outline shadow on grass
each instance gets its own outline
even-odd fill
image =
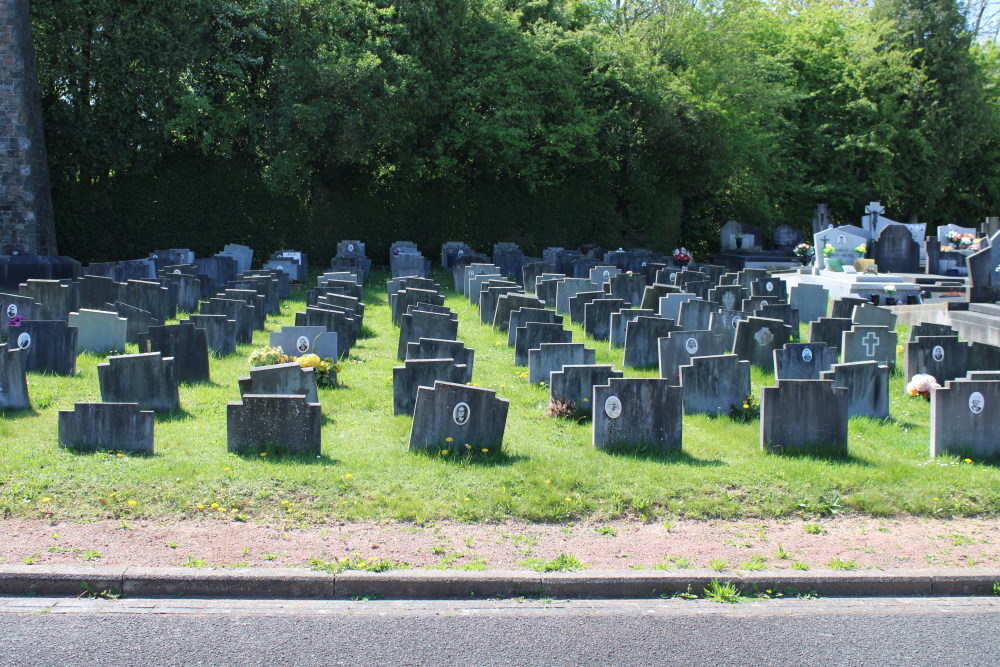
[[[726,465],[723,461],[716,459],[702,459],[695,457],[684,451],[673,451],[667,452],[656,450],[647,446],[640,446],[635,448],[616,447],[600,450],[604,453],[612,456],[642,460],[657,461],[663,463],[683,465],[694,467],[718,467]]]
[[[161,458],[163,455],[153,451],[121,450],[87,447],[70,447],[63,445],[59,447],[76,456],[96,456],[115,457],[119,454],[132,458],[150,459]]]
[[[463,447],[457,447],[452,443],[437,448],[416,450],[409,452],[414,455],[451,463],[488,467],[505,467],[529,460],[529,457],[518,454],[511,454],[503,450],[482,452],[482,448],[467,450]]]
[[[857,457],[849,452],[843,453],[824,451],[821,445],[815,445],[806,448],[793,450],[779,449],[768,449],[766,453],[783,458],[825,463],[835,465],[854,465],[864,467],[873,467],[872,463],[865,459]]]
[[[193,414],[182,408],[168,412],[158,412],[154,413],[154,423],[168,423],[182,421],[194,418]]]
[[[233,453],[233,455],[247,461],[260,460],[272,463],[291,463],[320,466],[333,466],[340,465],[341,461],[330,457],[324,454],[317,455],[302,453],[289,453],[278,447],[270,445],[266,447]]]

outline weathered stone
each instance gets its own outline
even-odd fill
[[[60,410],[58,416],[58,439],[61,446],[78,450],[93,450],[97,449],[123,451],[153,455],[154,412],[142,410],[137,403],[75,403],[73,410]]]
[[[943,387],[931,390],[930,454],[932,458],[946,454],[974,457],[978,459],[995,459],[1000,452],[1000,438],[996,437],[1000,429],[1000,380],[970,380],[958,379],[946,382]]]
[[[436,292],[428,290],[412,288],[405,288],[390,296],[390,300],[392,320],[395,325],[399,326],[403,314],[406,313],[408,306],[423,303],[440,306],[444,306],[444,297],[440,294]]]
[[[515,283],[505,284],[499,284],[493,281],[489,281],[482,286],[478,305],[479,309],[480,323],[492,326],[496,318],[498,302],[501,296],[509,294],[514,294],[518,293],[520,288]]]
[[[178,382],[191,383],[210,382],[207,337],[204,329],[200,329],[194,323],[150,327],[144,344],[139,346],[142,352],[160,352],[164,358],[171,356],[174,360],[174,370]]]
[[[856,297],[841,297],[834,301],[833,303],[830,317],[836,319],[852,319],[854,308],[858,305],[869,303],[867,300]]]
[[[724,349],[730,351],[734,349],[736,332],[740,321],[747,319],[750,315],[741,311],[724,310],[711,314],[709,329],[712,333],[722,336]]]
[[[791,288],[789,304],[798,311],[801,322],[810,323],[826,316],[828,311],[829,291],[820,285],[801,283]]]
[[[304,396],[308,402],[313,403],[318,402],[318,396],[315,373],[313,368],[303,368],[296,362],[252,367],[247,376],[238,377],[238,383],[241,396],[252,395],[297,395]]]
[[[740,405],[751,392],[750,362],[740,360],[736,354],[720,355],[691,357],[689,365],[682,365],[679,370],[681,386],[683,390],[684,414],[728,415],[734,407]]]
[[[128,326],[128,320],[120,317],[114,313],[98,310],[81,309],[80,311],[68,314],[68,326],[78,329],[76,348],[77,354],[84,352],[99,354],[110,352],[124,353]]]
[[[331,359],[335,360],[339,358],[338,339],[337,333],[328,331],[324,326],[306,326],[302,327],[290,326],[283,326],[280,331],[269,333],[269,346],[274,347],[281,347],[283,352],[291,356],[300,356],[308,354],[315,354],[322,359]]]
[[[854,326],[851,330],[843,332],[840,349],[841,359],[844,363],[873,360],[885,365],[892,369],[896,366],[896,354],[897,334],[886,327],[866,326]]]
[[[102,401],[106,403],[137,403],[139,408],[162,412],[168,412],[180,409],[178,386],[172,358],[165,358],[158,352],[130,355],[110,356],[108,361],[97,366]]]
[[[501,450],[509,405],[506,399],[496,398],[496,391],[437,381],[433,387],[422,387],[418,389],[410,435],[409,447],[410,451],[425,450],[447,450],[452,454],[459,454],[466,444],[477,450],[487,449],[495,451]]]
[[[126,342],[138,344],[152,326],[160,325],[160,321],[155,318],[149,312],[121,302],[117,302],[104,304],[103,310],[114,313],[127,320],[126,337]]]
[[[611,298],[620,299],[630,306],[640,306],[647,283],[645,276],[635,273],[629,272],[612,276],[612,277],[606,290]]]
[[[592,286],[589,280],[582,278],[568,278],[558,282],[556,288],[556,296],[555,309],[557,314],[564,315],[570,315],[569,304],[570,298],[581,292],[592,291]]]
[[[541,343],[537,349],[529,349],[528,356],[529,380],[530,384],[550,383],[550,372],[559,371],[566,365],[577,365],[594,364],[596,360],[596,351],[590,348],[585,348],[583,343]]]
[[[788,343],[780,350],[775,350],[773,354],[775,376],[777,380],[817,380],[822,379],[822,373],[831,369],[838,360],[838,348],[830,348],[824,343]]]
[[[395,415],[408,414],[413,414],[417,393],[419,387],[432,387],[436,381],[461,384],[468,373],[468,369],[458,363],[452,358],[440,359],[414,359],[405,361],[403,366],[393,367],[393,406]]]
[[[799,312],[786,303],[775,303],[764,305],[753,311],[753,316],[761,318],[776,319],[780,320],[791,327],[792,336],[797,338],[799,331]]]
[[[871,256],[882,273],[918,273],[920,269],[920,246],[913,238],[911,231],[902,225],[890,225],[882,229],[878,237],[871,245]]]
[[[666,336],[658,339],[659,355],[659,373],[661,378],[666,379],[673,384],[680,384],[680,367],[689,364],[693,357],[722,355],[724,351],[722,336],[715,334],[708,330],[694,331],[673,331]]]
[[[931,374],[942,386],[945,382],[964,377],[969,369],[969,344],[959,341],[957,337],[943,336],[922,336],[906,343],[905,376],[908,380],[916,374]]]
[[[889,367],[874,361],[864,361],[841,364],[836,364],[829,370],[823,372],[820,379],[832,380],[837,387],[843,387],[848,390],[849,400],[848,414],[852,417],[864,417],[880,420],[889,417]]]
[[[213,298],[207,301],[201,301],[199,310],[201,314],[212,315],[224,315],[235,322],[236,334],[236,340],[238,344],[251,344],[255,317],[255,306],[248,306],[245,302],[238,300]]]
[[[559,399],[571,402],[579,413],[588,413],[592,412],[591,400],[594,386],[606,384],[611,378],[622,378],[624,373],[613,369],[611,365],[564,365],[561,371],[553,371],[550,375],[550,401]]]
[[[680,451],[682,447],[682,390],[663,379],[623,379],[610,379],[608,384],[595,386],[593,393],[593,443],[596,449],[614,451],[623,450],[661,454]]]
[[[31,409],[25,369],[26,354],[14,345],[6,344],[0,344],[0,411],[18,411]]]
[[[660,299],[671,294],[678,294],[683,291],[680,287],[658,283],[654,283],[647,286],[644,291],[641,303],[641,308],[645,310],[652,310],[658,313],[660,308]]]
[[[421,338],[452,340],[458,340],[458,324],[457,317],[446,314],[415,310],[411,313],[402,315],[400,326],[400,331],[397,349],[397,358],[403,361],[406,357],[406,350],[409,343],[417,342]]]
[[[711,318],[712,314],[721,310],[720,306],[714,302],[701,299],[692,299],[685,302],[680,305],[678,323],[681,328],[691,331],[700,330],[709,330],[711,323]]]
[[[65,320],[24,320],[16,327],[9,327],[9,342],[25,352],[25,370],[30,371],[47,371],[59,375],[74,375],[76,368],[78,330],[69,326]]]
[[[863,303],[854,307],[852,318],[855,325],[872,326],[884,326],[890,329],[895,328],[897,317],[891,310],[873,305],[869,303]]]
[[[740,359],[750,361],[753,366],[769,371],[773,371],[773,353],[775,349],[780,349],[791,340],[791,327],[779,320],[751,317],[739,322],[734,343],[734,353],[738,355]]]
[[[617,312],[611,313],[611,319],[609,335],[610,348],[619,348],[624,347],[626,341],[627,327],[628,323],[634,321],[639,317],[659,317],[655,310],[633,308],[631,309],[623,309]]]
[[[782,453],[814,453],[843,456],[848,453],[848,419],[849,397],[847,388],[835,386],[834,380],[779,380],[776,387],[763,387],[761,391],[761,446],[763,450]]]
[[[504,332],[508,331],[511,319],[511,313],[522,308],[544,309],[544,304],[541,300],[534,296],[522,293],[514,292],[508,292],[499,296],[494,312],[494,316],[492,324],[494,328]]]
[[[627,306],[625,301],[618,299],[599,298],[591,301],[584,306],[584,315],[583,322],[585,334],[597,340],[608,340],[610,336],[612,314],[618,312]]]
[[[753,281],[750,288],[751,293],[751,297],[760,296],[779,301],[787,301],[788,297],[788,292],[787,285],[784,280],[769,276],[765,278],[760,278]]]
[[[528,322],[522,327],[518,327],[515,332],[515,356],[514,363],[518,366],[527,366],[529,362],[529,350],[538,349],[542,343],[568,343],[572,341],[572,332],[563,328],[561,323]]]
[[[116,301],[118,297],[120,286],[113,278],[85,275],[79,281],[79,304],[82,309],[101,309],[104,304]]]
[[[257,395],[245,394],[240,402],[232,402],[227,405],[227,451],[246,455],[269,451],[275,451],[282,454],[317,456],[321,455],[321,437],[322,415],[320,404],[309,401],[302,395]]]
[[[842,353],[842,345],[843,333],[851,330],[854,324],[851,318],[829,318],[823,317],[811,323],[809,327],[809,342],[821,342],[826,343],[828,347],[833,347],[838,349]]]
[[[569,313],[571,322],[575,324],[584,324],[585,309],[586,305],[598,299],[602,299],[607,295],[602,291],[587,291],[578,293],[569,299],[570,306]]]
[[[119,301],[147,311],[155,318],[161,322],[165,322],[176,317],[176,309],[171,307],[169,296],[169,290],[156,282],[136,280],[130,280],[119,285]]]
[[[542,308],[520,308],[511,312],[507,329],[508,335],[508,346],[514,347],[517,329],[524,326],[529,322],[535,322],[563,325],[563,317],[555,314],[554,311]]]
[[[209,350],[216,356],[221,357],[236,354],[236,321],[228,319],[225,315],[190,314],[188,319],[180,322],[192,322],[196,327],[206,330],[206,340]]]
[[[674,294],[670,294],[660,298],[658,311],[660,318],[669,319],[675,322],[679,322],[680,312],[680,306],[688,301],[698,298],[696,295],[689,293],[678,293]]]
[[[234,289],[227,289],[217,295],[220,298],[241,301],[252,309],[253,322],[252,326],[253,330],[261,331],[265,330],[266,320],[266,308],[264,296],[252,290]]]
[[[641,316],[632,321],[628,322],[626,328],[626,338],[623,362],[625,366],[635,368],[654,368],[659,366],[659,346],[658,339],[662,338],[679,329],[673,320],[656,317],[645,317]]]
[[[416,342],[407,343],[406,360],[439,359],[453,359],[455,363],[466,367],[465,375],[461,382],[467,383],[472,382],[475,350],[471,348],[466,348],[464,342],[452,340],[421,338]]]

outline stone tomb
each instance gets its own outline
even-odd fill
[[[779,380],[775,387],[763,387],[761,391],[761,446],[763,450],[780,453],[816,453],[824,455],[846,456],[848,452],[848,436],[849,394],[846,388],[836,386],[833,380]]]
[[[791,327],[779,320],[751,317],[738,323],[733,352],[738,355],[740,359],[748,361],[753,365],[768,371],[773,370],[773,354],[774,350],[780,349],[791,340]]]
[[[419,387],[430,387],[437,381],[460,384],[468,374],[468,369],[451,358],[439,358],[437,359],[412,359],[404,361],[404,366],[393,366],[393,403],[394,415],[413,414],[417,393]]]
[[[637,308],[631,309],[626,308],[611,314],[609,337],[610,348],[619,348],[624,347],[626,341],[627,327],[629,322],[633,322],[639,317],[659,317],[654,310]]]
[[[736,354],[691,357],[689,364],[680,366],[680,382],[683,392],[683,405],[685,414],[728,415],[734,406],[740,405],[751,392],[750,362],[740,360]]]
[[[564,365],[561,371],[553,371],[550,375],[550,400],[554,401],[558,399],[568,401],[574,406],[578,413],[589,413],[593,410],[590,404],[594,386],[606,384],[612,378],[622,378],[624,373],[613,369],[611,365]]]
[[[870,243],[869,234],[861,228],[850,226],[843,226],[837,228],[824,230],[814,235],[815,260],[816,266],[820,269],[828,268],[827,263],[829,259],[838,260],[844,264],[851,265],[856,257],[855,248],[860,245]],[[831,255],[825,255],[824,249],[827,244],[831,245],[834,249]]]
[[[210,382],[207,337],[205,330],[199,328],[193,323],[149,327],[146,340],[140,346],[141,352],[160,352],[164,358],[171,356],[174,360],[174,370],[178,382],[191,383]]]
[[[956,337],[946,336],[922,336],[906,342],[905,379],[910,379],[916,374],[931,374],[942,386],[945,382],[965,377],[969,369],[969,345]]]
[[[527,366],[529,362],[529,351],[533,349],[539,349],[542,344],[549,343],[568,343],[572,341],[572,331],[564,329],[561,323],[528,322],[522,327],[518,327],[515,331],[515,349],[514,362],[516,366]]]
[[[855,326],[843,333],[840,347],[841,359],[844,363],[873,360],[885,365],[892,369],[896,366],[896,356],[897,334],[887,327],[869,326]]]
[[[610,336],[612,315],[627,307],[626,302],[620,299],[598,298],[587,303],[584,307],[584,313],[583,322],[585,334],[596,340],[609,340]]]
[[[24,352],[15,346],[8,344],[0,344],[0,411],[18,411],[31,409],[27,384],[25,364],[26,356]]]
[[[893,224],[883,228],[876,239],[872,244],[870,256],[874,259],[880,273],[920,273],[921,250],[920,244],[914,240],[912,233],[906,226]]]
[[[517,329],[524,326],[529,322],[533,322],[555,324],[563,325],[563,316],[556,315],[554,311],[543,308],[520,308],[511,312],[507,328],[508,336],[508,346],[514,347]]]
[[[626,328],[626,337],[623,364],[628,367],[637,368],[657,368],[659,364],[659,339],[668,336],[671,332],[679,330],[673,320],[659,317],[645,317],[641,316],[632,321],[628,322]]]
[[[266,395],[244,394],[240,402],[230,402],[227,406],[227,450],[234,454],[250,455],[270,451],[294,455],[320,456],[321,452],[322,411],[319,403],[308,401],[303,395]]]
[[[74,410],[60,410],[58,414],[58,441],[61,446],[77,450],[114,450],[153,455],[154,411],[141,410],[137,403],[74,403]]]
[[[81,309],[80,311],[68,314],[68,325],[78,330],[76,349],[77,354],[84,352],[102,354],[110,352],[123,353],[125,348],[128,324],[128,320],[120,317],[115,313],[98,310]]]
[[[197,327],[205,330],[208,349],[217,357],[229,356],[236,353],[236,322],[222,315],[190,314],[188,320],[182,320],[180,323],[191,322]]]
[[[659,355],[659,375],[673,384],[680,384],[680,367],[689,364],[694,357],[722,355],[724,351],[723,337],[708,330],[692,331],[673,331],[665,337],[658,339]]]
[[[47,371],[59,375],[73,375],[76,369],[78,329],[69,326],[65,320],[23,320],[18,327],[9,328],[9,342],[25,352],[25,371]]]
[[[408,313],[403,315],[400,324],[400,330],[397,348],[397,358],[403,361],[406,357],[407,344],[416,342],[421,338],[449,340],[458,340],[458,326],[457,315],[432,312],[415,309]]]
[[[874,361],[865,361],[842,364],[836,364],[829,370],[822,373],[820,379],[833,380],[836,387],[847,387],[849,399],[848,413],[850,417],[864,417],[881,420],[889,417],[889,367]]]
[[[790,304],[799,314],[799,321],[805,323],[810,323],[827,316],[830,291],[820,285],[804,283],[792,287],[790,294]]]
[[[529,382],[536,385],[541,383],[550,384],[550,372],[562,370],[563,366],[570,365],[595,365],[596,357],[595,349],[585,348],[583,343],[541,343],[537,349],[529,349],[528,356]]]
[[[642,379],[622,378],[609,380],[608,384],[595,386],[591,403],[593,407],[593,443],[596,449],[615,451],[623,450],[661,454],[680,451],[682,446],[682,416],[683,412],[682,389],[663,379]]]
[[[931,392],[930,451],[931,458],[946,454],[984,459],[994,459],[1000,452],[1000,440],[997,436],[1000,426],[1000,381],[956,379],[948,382]]]
[[[822,379],[822,373],[831,369],[838,360],[838,349],[829,347],[826,343],[788,343],[780,350],[775,350],[773,354],[775,376],[777,380],[817,380]]]
[[[466,444],[479,451],[484,450],[499,451],[502,445],[509,403],[506,399],[498,398],[493,390],[472,387],[460,384],[436,381],[433,387],[422,387],[418,389],[410,434],[409,449],[413,451],[440,451],[446,449],[452,454],[461,454]]]
[[[339,358],[338,341],[338,333],[328,331],[324,326],[283,326],[280,331],[269,333],[269,346],[274,347],[281,347],[283,352],[290,356],[302,356],[308,354],[316,354],[321,359],[331,359],[335,360]]]
[[[407,343],[406,360],[439,359],[453,359],[455,363],[466,367],[464,379],[460,381],[467,383],[472,382],[475,350],[471,348],[466,348],[463,341],[421,338],[416,342]]]
[[[4,293],[0,293],[0,331],[7,332],[10,321],[19,316],[24,319],[35,320],[43,319],[39,317],[41,310],[36,303],[31,297],[13,294]]]
[[[97,366],[102,403],[137,403],[140,409],[158,412],[168,412],[180,409],[178,387],[173,358],[163,358],[160,352],[129,355],[111,356],[108,361]]]
[[[253,394],[280,395],[296,395],[303,396],[311,403],[319,402],[314,368],[303,368],[296,361],[287,363],[252,367],[247,376],[238,377],[238,383],[241,396]]]

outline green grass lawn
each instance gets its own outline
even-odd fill
[[[850,421],[850,458],[834,460],[764,454],[759,446],[759,423],[701,416],[684,417],[683,454],[665,457],[606,454],[592,448],[590,424],[547,417],[548,389],[529,385],[506,343],[506,335],[479,323],[477,310],[451,289],[451,275],[435,275],[445,289],[447,305],[459,313],[459,337],[476,350],[474,381],[476,385],[493,388],[511,403],[502,453],[470,458],[409,454],[410,417],[392,415],[392,379],[398,333],[391,323],[384,285],[387,275],[375,271],[365,292],[367,337],[341,365],[341,388],[319,390],[325,416],[322,458],[236,457],[226,452],[226,402],[239,400],[236,377],[248,371],[247,355],[267,342],[267,332],[255,332],[253,346],[241,346],[236,356],[211,360],[212,383],[180,387],[181,414],[156,417],[154,457],[69,452],[57,445],[57,410],[71,408],[75,401],[100,401],[96,366],[104,358],[81,354],[74,378],[31,373],[28,381],[34,412],[5,414],[0,421],[0,514],[5,517],[44,517],[65,519],[190,517],[223,514],[236,520],[286,520],[363,519],[418,521],[448,519],[466,522],[509,519],[549,522],[581,518],[656,517],[724,518],[814,516],[842,510],[881,516],[908,514],[940,517],[996,514],[1000,506],[1000,472],[990,464],[947,457],[929,462],[928,402],[903,395],[904,378],[892,377],[890,419],[883,423],[858,418]],[[284,303],[280,317],[267,318],[268,332],[293,322],[295,311],[305,308],[300,291]],[[591,340],[599,362],[622,368],[622,351]],[[754,394],[774,378],[754,371]],[[581,326],[573,326],[575,340],[584,340]],[[628,370],[626,376],[652,375]]]

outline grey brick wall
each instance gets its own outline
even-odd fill
[[[0,251],[11,244],[31,253],[55,256],[57,252],[47,159],[43,132],[35,55],[31,35],[29,0],[0,0]]]

